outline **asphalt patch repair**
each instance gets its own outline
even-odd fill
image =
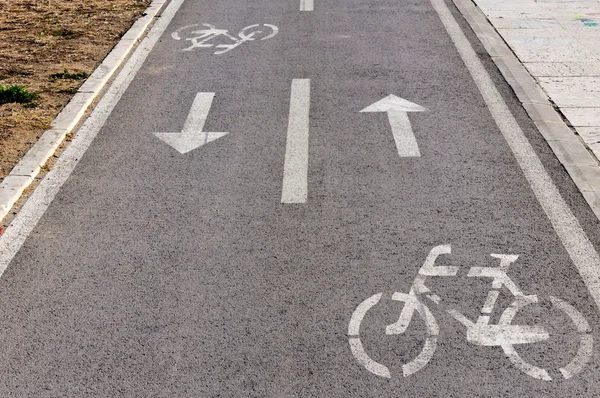
[[[0,106],[0,181],[9,174],[12,169],[42,134],[83,83],[134,22],[142,15],[152,0],[0,0],[0,85],[4,87],[18,86],[35,96],[35,101],[27,103],[7,103]]]

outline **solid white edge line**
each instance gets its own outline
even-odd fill
[[[0,276],[2,275],[31,232],[37,224],[59,191],[106,121],[142,65],[150,52],[159,39],[182,4],[185,0],[172,0],[130,58],[100,101],[90,116],[78,131],[74,139],[61,156],[54,167],[35,190],[11,224],[0,238]]]
[[[469,71],[494,119],[515,157],[534,193],[587,287],[597,306],[600,307],[600,257],[576,218],[564,200],[533,149],[478,57],[447,6],[443,0],[430,0]]]
[[[291,88],[289,120],[284,165],[284,171],[281,203],[306,203],[307,199],[308,148],[309,144],[309,119],[310,97],[310,79],[293,79]]]
[[[105,86],[107,81],[111,78],[134,48],[139,38],[143,36],[147,28],[155,19],[159,11],[168,0],[154,0],[145,11],[144,15],[135,22],[89,77],[85,81],[68,103],[55,118],[50,129],[45,131],[35,144],[0,182],[0,223],[21,197],[23,192],[29,187],[49,158],[53,155],[68,133],[72,131],[83,118],[86,112]]]

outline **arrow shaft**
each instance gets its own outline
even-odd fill
[[[195,98],[190,111],[182,129],[182,135],[188,135],[202,132],[210,110],[215,93],[198,93]]]
[[[393,135],[400,158],[401,157],[421,157],[420,152],[407,112],[401,111],[391,110],[387,112]]]

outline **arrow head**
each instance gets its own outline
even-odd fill
[[[390,95],[380,100],[369,106],[359,112],[387,112],[391,111],[412,112],[423,112],[428,110],[426,108],[394,95]]]
[[[227,132],[204,132],[200,133],[190,133],[186,134],[176,133],[154,133],[157,137],[172,147],[180,153],[184,154],[204,145],[210,142],[218,139],[228,134]]]

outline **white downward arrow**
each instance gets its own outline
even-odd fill
[[[227,132],[202,132],[210,110],[215,93],[198,93],[196,96],[181,133],[153,133],[160,139],[175,149],[182,154],[189,152],[207,143],[215,140],[228,134]]]
[[[408,116],[408,112],[422,112],[427,111],[427,109],[411,102],[393,95],[389,96],[375,103],[360,111],[361,112],[387,112],[396,146],[400,157],[420,157],[420,151]]]

